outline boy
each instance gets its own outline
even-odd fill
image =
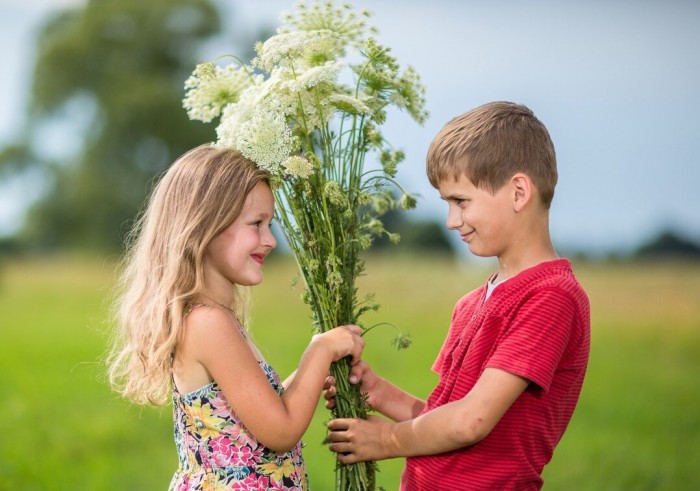
[[[570,261],[558,257],[549,236],[548,212],[557,179],[555,151],[546,128],[527,107],[507,102],[493,102],[476,108],[449,122],[434,139],[427,154],[427,175],[448,205],[447,227],[458,232],[473,254],[498,258],[498,268],[485,285],[463,297],[455,307],[449,332],[433,368],[441,378],[426,402],[412,396],[378,376],[363,362],[352,369],[351,382],[361,383],[371,407],[394,421],[373,417],[368,420],[339,419],[329,422],[331,449],[342,463],[408,457],[401,481],[401,490],[541,489],[541,474],[568,424],[578,400],[588,361],[590,340],[589,300],[572,273]],[[333,405],[334,388],[326,391],[329,406]]]

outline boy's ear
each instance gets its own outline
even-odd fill
[[[513,208],[516,213],[521,211],[532,198],[533,192],[533,185],[530,177],[523,173],[515,173],[511,179],[511,183],[513,191]]]

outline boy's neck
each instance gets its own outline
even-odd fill
[[[518,258],[521,259],[507,262],[503,262],[500,257],[498,260],[498,266],[497,275],[498,281],[503,281],[506,279],[514,277],[523,271],[529,269],[542,263],[559,259],[559,257],[554,250],[552,253],[539,256],[535,256],[524,258]]]
[[[530,234],[526,237],[517,238],[513,242],[513,246],[503,254],[497,257],[498,261],[498,268],[497,273],[499,281],[513,277],[525,270],[533,267],[541,263],[558,259],[560,259],[553,245],[549,236],[548,230],[545,229],[539,236]]]

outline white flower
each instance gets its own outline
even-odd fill
[[[364,8],[358,14],[353,11],[351,4],[345,3],[337,8],[331,1],[326,2],[314,2],[310,8],[303,2],[299,2],[295,5],[296,9],[296,16],[289,12],[282,14],[281,19],[286,25],[277,30],[282,33],[296,29],[303,31],[310,31],[324,29],[333,31],[336,35],[338,52],[334,56],[344,56],[344,46],[349,45],[359,48],[368,34],[377,34],[377,29],[373,26],[369,25],[367,20],[373,14]]]
[[[216,129],[218,139],[217,144],[221,146],[232,147],[237,149],[236,142],[241,126],[247,121],[251,119],[256,111],[260,108],[262,100],[266,94],[267,82],[262,84],[251,86],[242,93],[238,102],[227,106],[223,110],[220,123]]]
[[[237,116],[237,104],[230,104],[224,108],[222,115],[220,124],[216,127],[217,139],[217,145],[224,147],[230,147],[235,148],[235,140],[242,121]]]
[[[294,150],[294,138],[282,115],[263,110],[255,112],[252,118],[241,125],[235,141],[235,148],[239,149],[244,156],[253,161],[261,168],[266,170],[274,175],[280,173],[280,166]]]
[[[340,110],[353,114],[371,114],[371,109],[361,100],[355,97],[344,94],[336,93],[330,95],[328,98],[329,103],[334,107]]]
[[[336,89],[334,85],[327,83],[337,74],[338,66],[333,64],[312,70],[311,75],[300,82],[293,72],[283,67],[274,69],[264,84],[264,92],[259,103],[278,113],[283,114],[288,118],[288,122],[295,127],[299,134],[309,134],[314,130],[323,126],[333,116],[333,109],[326,96]],[[319,84],[312,87],[305,88],[302,84]]]
[[[287,82],[287,86],[294,92],[308,90],[323,84],[335,84],[339,74],[343,67],[342,63],[327,62],[326,64],[310,68],[304,71],[295,78]]]
[[[334,33],[329,30],[316,30],[312,31],[296,31],[273,36],[263,43],[257,43],[256,48],[257,56],[251,64],[269,72],[274,68],[279,66],[286,67],[300,67],[313,66],[313,60],[321,60],[325,61],[334,57],[329,51],[334,43]]]
[[[293,177],[305,179],[312,175],[314,171],[314,166],[309,160],[302,156],[298,155],[295,155],[288,158],[283,164],[286,174]]]
[[[183,100],[183,106],[186,110],[190,119],[199,120],[206,123],[220,115],[223,108],[227,105],[236,102],[245,89],[261,80],[261,76],[252,76],[244,69],[236,65],[231,64],[224,68],[219,67],[209,63],[204,63],[197,66],[193,73],[185,82],[186,96]]]

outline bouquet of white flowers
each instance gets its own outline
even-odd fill
[[[183,104],[190,118],[208,122],[220,116],[216,144],[238,149],[242,154],[270,172],[280,226],[295,257],[305,284],[304,298],[312,310],[316,329],[321,333],[338,325],[355,324],[364,312],[378,308],[371,296],[358,301],[355,282],[365,268],[359,252],[370,247],[374,238],[386,233],[394,243],[399,237],[386,231],[379,217],[391,209],[415,207],[415,199],[395,181],[396,168],[405,155],[385,141],[380,131],[390,105],[407,111],[421,125],[426,118],[424,91],[419,75],[410,66],[402,72],[395,58],[372,37],[377,31],[367,23],[368,12],[355,13],[349,4],[338,7],[330,1],[311,5],[298,4],[294,13],[285,14],[277,34],[256,45],[257,55],[248,66],[238,60],[223,68],[207,62],[199,65],[185,84],[187,92]],[[345,361],[331,367],[338,384],[334,417],[366,418],[367,408],[362,393],[348,382],[349,367]],[[339,465],[336,471],[336,490],[374,490],[375,463]],[[365,168],[367,155],[375,156],[377,165]],[[399,335],[397,345],[404,348],[409,340]],[[399,189],[401,197],[396,200],[394,190]]]

